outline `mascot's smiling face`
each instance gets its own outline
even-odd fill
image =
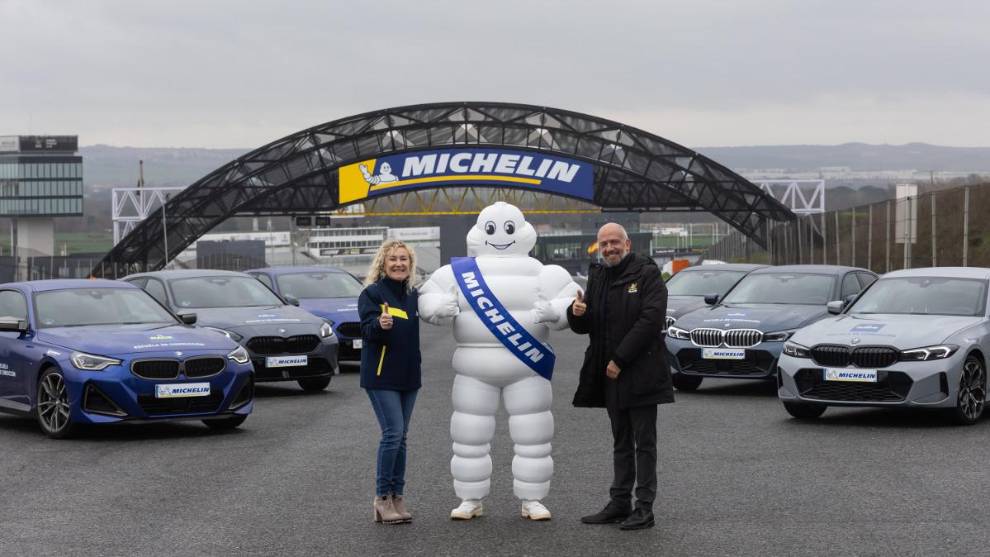
[[[534,248],[537,237],[535,230],[525,219],[521,211],[513,205],[503,202],[497,202],[482,210],[474,227],[468,232],[467,239],[468,256],[525,256]]]

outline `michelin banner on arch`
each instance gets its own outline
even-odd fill
[[[464,149],[450,148],[410,152],[371,159],[341,167],[339,171],[339,200],[341,204],[410,189],[429,187],[481,185],[516,187],[580,198],[592,201],[594,193],[593,180],[593,165],[586,162],[528,151],[470,148]]]

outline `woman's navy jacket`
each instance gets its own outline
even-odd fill
[[[358,306],[361,324],[362,347],[360,373],[360,387],[367,389],[381,389],[402,391],[419,389],[421,385],[421,357],[419,336],[418,293],[415,289],[407,292],[404,284],[385,277],[363,289],[359,297]],[[387,302],[394,326],[389,330],[383,330],[377,322]]]

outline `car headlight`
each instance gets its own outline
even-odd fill
[[[242,346],[238,346],[235,350],[231,351],[227,356],[227,358],[239,364],[245,364],[249,362],[250,358],[249,354],[246,349]]]
[[[810,349],[797,343],[788,342],[784,344],[783,353],[789,356],[799,358],[810,358]]]
[[[763,340],[769,342],[781,342],[786,341],[793,335],[795,331],[792,330],[788,331],[781,331],[769,333],[764,334]]]
[[[334,333],[332,326],[329,322],[324,322],[320,329],[320,336],[323,338],[327,338],[332,337]]]
[[[686,330],[674,326],[670,326],[667,330],[667,335],[672,338],[683,340],[690,340],[690,333]]]
[[[667,331],[667,329],[676,322],[676,317],[666,316],[662,332],[663,333]]]
[[[94,371],[100,371],[112,365],[117,365],[121,364],[121,360],[112,358],[89,354],[78,352],[73,352],[70,358],[74,366],[81,370]]]
[[[231,331],[226,330],[214,327],[202,327],[202,328],[217,332],[236,342],[240,342],[243,338],[243,336]]]
[[[900,358],[901,361],[925,361],[943,359],[950,357],[959,349],[959,346],[953,345],[938,345],[901,351]]]

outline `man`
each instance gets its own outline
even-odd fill
[[[631,252],[631,243],[623,226],[609,222],[598,231],[597,240],[601,262],[590,266],[586,294],[579,293],[567,312],[568,324],[577,334],[590,334],[590,346],[586,354],[573,404],[578,407],[603,407],[607,409],[613,435],[613,461],[614,475],[609,502],[602,511],[582,518],[582,522],[590,524],[621,523],[621,529],[630,530],[654,527],[654,516],[652,510],[657,488],[657,404],[674,402],[671,375],[664,356],[664,341],[661,333],[666,311],[667,293],[658,268],[652,260]],[[636,499],[634,508],[632,501],[634,483]]]

